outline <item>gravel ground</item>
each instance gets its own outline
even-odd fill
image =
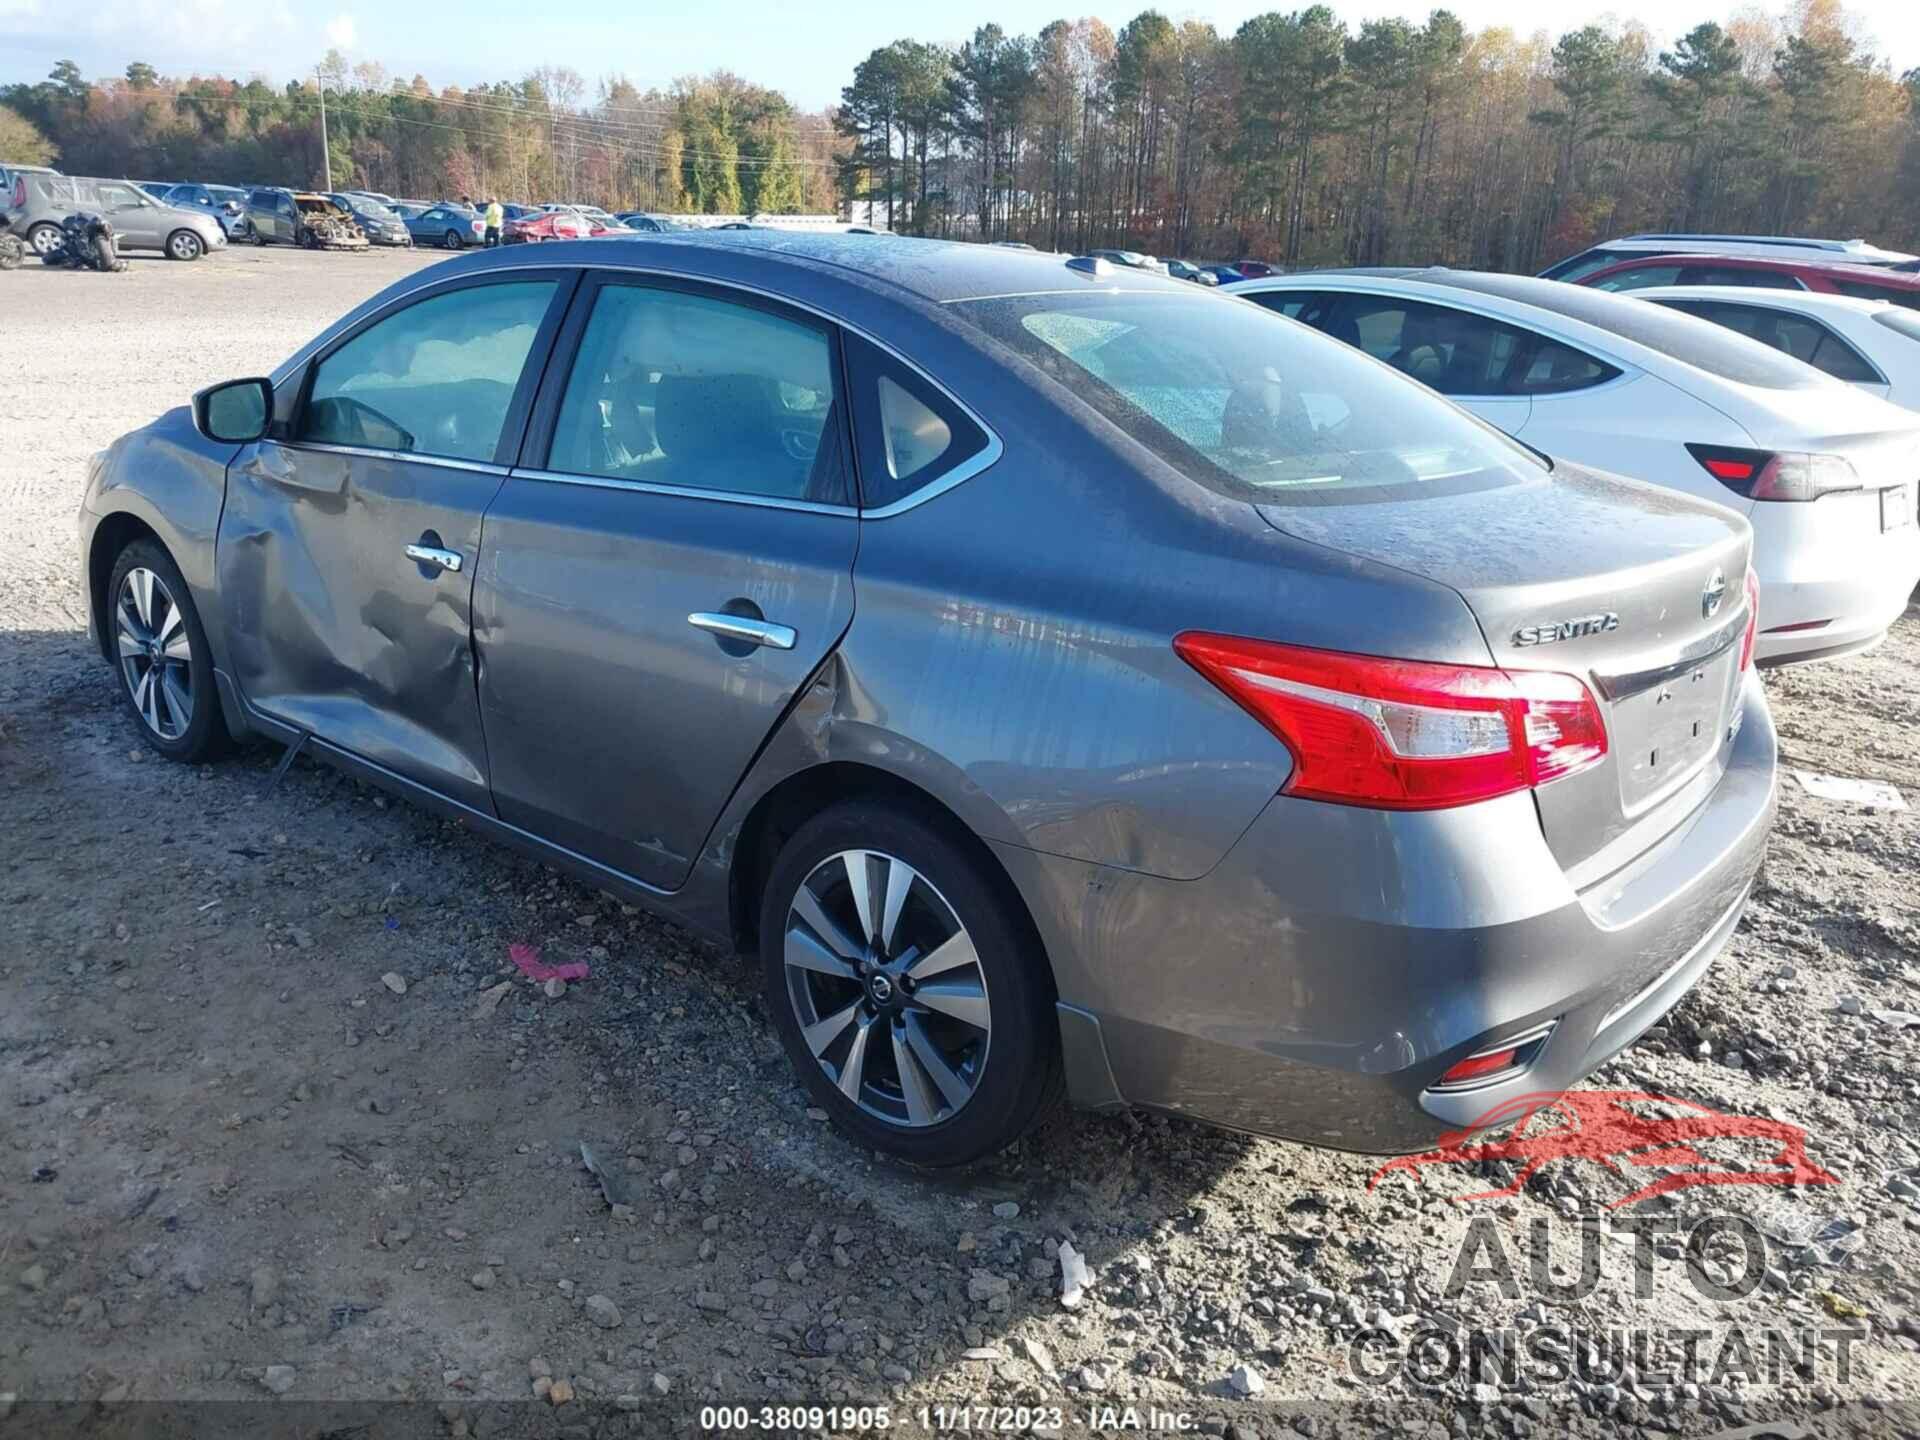
[[[1061,1116],[1017,1150],[962,1177],[911,1174],[853,1148],[806,1110],[747,966],[555,873],[305,761],[271,788],[272,753],[256,749],[212,768],[173,768],[149,754],[81,630],[72,521],[87,455],[212,380],[263,371],[357,300],[430,257],[238,251],[192,266],[142,259],[119,277],[25,269],[1,278],[9,364],[0,384],[0,1368],[0,1435],[55,1401],[103,1423],[145,1401],[425,1402],[379,1411],[434,1434],[674,1434],[701,1430],[703,1405],[888,1405],[895,1433],[993,1429],[1022,1415],[919,1414],[921,1406],[1059,1406],[1068,1435],[1157,1411],[1215,1436],[1699,1432],[1780,1419],[1855,1434],[1912,1433],[1919,1394],[1920,1034],[1872,1013],[1915,1010],[1917,820],[1811,798],[1789,780],[1763,882],[1732,946],[1692,997],[1588,1087],[1655,1091],[1806,1127],[1811,1157],[1839,1182],[1814,1188],[1698,1187],[1621,1212],[1606,1209],[1647,1176],[1562,1161],[1495,1201],[1455,1200],[1513,1179],[1506,1164],[1371,1177],[1378,1162],[1145,1117]],[[1890,781],[1920,799],[1920,608],[1876,654],[1769,678],[1786,764]],[[1645,1355],[1499,1389],[1441,1364],[1435,1389],[1412,1384],[1390,1348],[1417,1335],[1613,1333],[1707,1331],[1691,1380]],[[1763,1280],[1744,1300],[1702,1294],[1743,1258],[1724,1234],[1689,1273],[1680,1246],[1711,1215],[1764,1223]],[[1742,1378],[1723,1347],[1768,1325],[1859,1330],[1774,1376]],[[1550,1294],[1529,1274],[1528,1243],[1544,1226],[1562,1282],[1579,1271],[1582,1237],[1598,1235],[1599,1282],[1585,1295]],[[507,963],[513,941],[591,963],[593,976],[550,998]],[[1640,1294],[1623,1215],[1661,1219]],[[1094,1278],[1077,1307],[1061,1299],[1062,1246],[1085,1256]],[[1355,1336],[1373,1329],[1369,1374],[1355,1372]],[[601,1158],[607,1191],[581,1165],[583,1141]],[[1451,1283],[1468,1240],[1479,1279]]]

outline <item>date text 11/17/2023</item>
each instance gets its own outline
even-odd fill
[[[711,1406],[700,1410],[701,1429],[717,1433],[784,1432],[796,1429],[860,1432],[897,1430],[904,1435],[1027,1433],[1044,1434],[1063,1431],[1070,1413],[1062,1406],[1007,1406],[953,1403],[920,1406],[897,1417],[890,1406]],[[1186,1434],[1198,1431],[1198,1418],[1190,1412],[1121,1404],[1094,1404],[1070,1415],[1075,1424],[1098,1433]]]

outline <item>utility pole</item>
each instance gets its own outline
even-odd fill
[[[320,124],[323,149],[323,178],[320,188],[323,192],[330,191],[331,183],[330,150],[327,128],[325,102],[324,78],[319,68],[316,66],[316,82],[319,93],[320,109]]]

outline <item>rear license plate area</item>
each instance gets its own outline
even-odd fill
[[[1903,485],[1879,491],[1880,511],[1880,526],[1882,533],[1913,525],[1915,518],[1914,492],[1912,487]]]
[[[1738,649],[1736,644],[1631,695],[1614,700],[1610,718],[1616,749],[1624,809],[1631,814],[1651,804],[1705,763],[1717,750],[1726,726]]]

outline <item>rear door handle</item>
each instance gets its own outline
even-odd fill
[[[408,558],[422,564],[431,565],[445,571],[459,572],[464,564],[460,552],[417,543],[405,546],[405,553]]]
[[[727,639],[783,650],[793,650],[797,640],[797,632],[791,627],[753,618],[714,612],[694,612],[687,617],[689,624]]]

